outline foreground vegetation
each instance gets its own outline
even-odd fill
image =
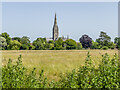
[[[57,81],[49,81],[45,75],[44,77],[44,72],[41,68],[39,75],[39,77],[36,76],[36,70],[34,67],[33,69],[30,73],[26,72],[27,70],[22,63],[21,56],[18,59],[16,63],[17,64],[13,64],[11,59],[9,59],[8,63],[2,69],[2,84],[3,88],[120,88],[120,63],[117,54],[115,54],[111,59],[107,53],[103,55],[102,56],[101,61],[97,68],[95,68],[95,66],[92,61],[93,61],[91,56],[88,51],[88,53],[85,60],[85,64],[77,69],[73,69],[72,72],[70,72],[63,74],[60,75],[60,79]]]
[[[27,68],[27,71],[29,74],[34,67],[36,68],[36,72],[37,76],[39,76],[39,72],[41,69],[45,70],[44,76],[45,75],[48,79],[49,81],[54,80],[56,81],[60,79],[59,78],[60,73],[62,73],[71,72],[72,70],[84,65],[86,56],[88,51],[89,51],[91,55],[92,63],[95,64],[96,69],[100,63],[102,59],[102,55],[106,53],[108,53],[110,57],[111,58],[112,58],[114,53],[118,53],[118,50],[5,50],[7,51],[2,51],[2,66],[6,65],[10,57],[11,59],[13,64],[15,64],[20,54],[22,55],[22,62],[24,67]]]

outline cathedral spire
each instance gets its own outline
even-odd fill
[[[59,31],[57,23],[56,12],[55,15],[53,28],[53,37],[52,37],[55,42],[58,38],[59,32]]]
[[[57,24],[57,21],[56,14],[55,12],[55,17],[54,24]]]

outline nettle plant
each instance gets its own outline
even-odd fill
[[[100,64],[97,69],[92,62],[91,56],[88,51],[88,53],[85,61],[85,65],[77,69],[73,69],[72,72],[67,73],[63,75],[64,74],[60,75],[60,79],[57,81],[49,81],[49,83],[47,79],[44,75],[43,70],[40,71],[39,78],[36,77],[35,67],[30,73],[27,73],[27,69],[23,66],[21,58],[21,54],[19,58],[18,56],[18,62],[17,60],[16,64],[12,64],[12,60],[10,58],[6,66],[2,67],[2,88],[104,88],[120,88],[120,63],[117,54],[114,55],[112,59],[111,59],[107,53],[104,55],[102,55],[102,59]]]

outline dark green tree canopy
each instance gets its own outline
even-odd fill
[[[96,43],[97,41],[100,45],[107,46],[108,42],[112,41],[111,40],[111,37],[106,34],[106,33],[101,31],[100,34],[99,38],[97,40],[96,38]]]
[[[114,40],[115,45],[116,43],[116,48],[120,49],[120,37],[116,37]]]
[[[54,40],[49,40],[48,43],[54,43]]]
[[[114,40],[115,45],[116,44],[120,43],[120,37],[116,37]]]
[[[101,49],[103,47],[106,46],[109,48],[111,44],[112,46],[111,42],[112,44],[111,39],[111,37],[106,34],[108,33],[101,31],[100,34],[99,38],[95,40],[97,41],[95,42],[98,42],[100,46]]]
[[[19,37],[13,37],[12,40],[16,40],[20,42],[21,42],[21,38]]]
[[[99,37],[100,41],[106,41],[110,42],[111,41],[111,37],[106,34],[106,32],[101,31],[100,33],[100,37],[99,35],[100,39]]]

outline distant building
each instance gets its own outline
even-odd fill
[[[55,14],[54,23],[52,33],[52,38],[50,37],[51,38],[46,38],[47,41],[52,40],[56,41],[57,40],[59,39],[57,38],[62,38],[63,41],[68,40],[66,39],[70,39],[69,38],[68,34],[67,37],[61,36],[63,37],[59,37],[59,29],[57,24],[57,20],[56,13]]]
[[[55,42],[58,38],[59,34],[59,29],[57,23],[56,13],[55,12],[55,16],[53,29],[53,37],[52,37]]]
[[[67,37],[62,36],[61,38],[64,42],[65,41],[70,38],[69,37],[67,34]]]
[[[54,39],[50,38],[46,38],[46,40],[47,42]]]

